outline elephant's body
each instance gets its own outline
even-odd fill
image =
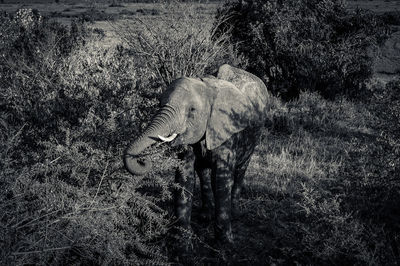
[[[125,166],[132,174],[144,174],[150,166],[148,162],[139,164],[136,159],[145,148],[155,143],[158,138],[164,141],[171,141],[173,145],[187,145],[186,153],[181,156],[185,159],[185,164],[176,171],[176,180],[184,190],[175,192],[175,209],[179,227],[190,230],[191,205],[196,173],[200,179],[203,212],[206,217],[215,217],[215,236],[223,242],[233,242],[231,218],[236,209],[245,173],[251,157],[258,142],[262,125],[265,118],[265,112],[270,100],[270,96],[263,82],[255,76],[245,71],[224,64],[219,69],[216,77],[210,76],[201,79],[183,78],[174,81],[164,94],[161,102],[163,106],[158,114],[144,133],[135,140],[125,152],[124,159]],[[186,248],[191,245],[182,240]]]

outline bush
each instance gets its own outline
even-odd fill
[[[29,121],[36,123],[44,124],[48,123],[48,118],[44,113],[38,114],[41,110],[43,102],[45,102],[49,96],[50,91],[49,87],[53,88],[58,78],[53,68],[55,67],[75,49],[85,44],[85,40],[88,35],[86,28],[82,24],[72,23],[70,28],[65,27],[55,23],[50,23],[45,19],[35,10],[21,9],[16,13],[14,17],[6,14],[1,18],[4,26],[1,30],[1,35],[5,36],[0,44],[1,57],[0,60],[1,81],[3,85],[1,93],[1,107],[2,112],[13,114],[14,123],[23,123]]]
[[[50,23],[37,12],[25,8],[14,15],[3,13],[1,17],[2,21],[0,51],[0,137],[0,187],[3,192],[0,196],[0,264],[110,264],[119,265],[164,264],[166,258],[153,242],[163,236],[168,221],[167,214],[159,205],[171,197],[169,181],[160,179],[175,161],[162,159],[163,149],[153,156],[157,166],[151,174],[156,176],[150,179],[145,177],[134,179],[123,169],[121,159],[122,150],[127,144],[127,137],[138,134],[142,122],[157,103],[155,99],[146,99],[141,97],[139,82],[133,58],[127,55],[127,50],[121,47],[105,49],[97,44],[97,35],[86,29],[84,24],[73,23],[69,28],[56,23]],[[144,188],[151,188],[157,195],[139,193]]]
[[[400,11],[395,10],[397,11],[389,11],[382,14],[381,17],[384,22],[388,24],[393,25],[399,26],[400,24]]]
[[[146,16],[147,15],[160,15],[160,10],[154,8],[150,9],[146,8],[140,8],[136,10],[136,12]]]
[[[341,0],[291,0],[287,1],[275,0],[268,1],[254,0],[228,2],[218,12],[218,17],[230,17],[218,27],[217,36],[231,29],[231,41],[237,44],[239,54],[248,59],[248,70],[270,82],[271,90],[286,99],[296,98],[301,90],[318,91],[330,99],[339,94],[345,94],[351,96],[357,96],[364,89],[363,84],[372,74],[372,59],[367,50],[383,38],[383,22],[376,16],[360,10],[352,12],[346,10]]]
[[[368,102],[368,109],[376,114],[375,126],[379,134],[376,139],[376,143],[368,143],[368,147],[367,151],[363,153],[363,157],[355,161],[365,169],[364,171],[371,172],[368,176],[362,179],[352,179],[357,186],[357,192],[353,196],[359,204],[358,198],[365,197],[369,200],[364,200],[362,205],[358,206],[361,212],[366,218],[378,224],[384,224],[389,238],[398,238],[395,240],[391,240],[395,247],[393,247],[395,255],[400,253],[396,243],[400,235],[400,222],[399,218],[400,208],[397,203],[400,198],[400,179],[398,175],[400,168],[400,79],[398,78],[385,84],[379,83],[371,85],[371,90],[373,94],[372,100]],[[366,161],[368,157],[373,158],[373,163]],[[378,211],[371,213],[370,209]],[[373,170],[377,168],[381,169],[379,171]],[[400,255],[397,255],[398,260]]]
[[[103,10],[99,10],[93,7],[88,10],[79,14],[78,17],[81,20],[87,22],[93,23],[96,21],[112,21],[116,19],[117,18],[117,14],[110,13],[112,14],[107,13]]]
[[[147,17],[136,18],[136,23],[133,23],[116,25],[123,39],[125,40],[133,54],[137,59],[138,67],[147,69],[154,80],[161,85],[166,85],[171,83],[175,79],[182,76],[195,77],[199,77],[215,72],[220,65],[224,63],[230,63],[235,64],[235,52],[229,44],[227,34],[221,34],[218,38],[212,39],[216,26],[223,22],[223,18],[215,22],[212,17],[199,13],[191,3],[184,3],[173,1],[168,4],[162,4],[160,7],[161,13],[166,14],[155,20]]]

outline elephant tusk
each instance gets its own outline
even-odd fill
[[[164,142],[170,142],[176,138],[177,136],[177,134],[175,133],[173,134],[169,137],[163,137],[159,135],[158,134],[158,138],[162,140]]]

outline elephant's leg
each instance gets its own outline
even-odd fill
[[[235,161],[234,152],[229,148],[224,146],[220,146],[213,156],[212,179],[215,201],[215,234],[218,241],[232,243],[233,239],[231,224],[231,195],[233,183],[233,173]]]
[[[195,184],[194,161],[194,155],[191,148],[187,148],[189,149],[180,155],[181,158],[185,159],[185,163],[176,170],[175,178],[175,182],[181,187],[176,189],[174,197],[175,205],[175,214],[177,218],[176,226],[178,237],[180,237],[178,250],[179,249],[181,253],[186,254],[190,253],[192,248],[191,239],[191,225],[190,227],[192,206],[193,194]]]
[[[244,181],[245,174],[250,161],[250,156],[244,163],[238,166],[237,167],[234,173],[234,182],[232,190],[232,216],[236,216],[239,214],[238,207],[240,196]]]
[[[205,142],[204,140],[193,145],[193,150],[196,158],[195,163],[195,169],[200,181],[201,195],[202,206],[201,211],[201,218],[206,221],[211,221],[213,217],[214,211],[214,197],[212,189],[211,178],[211,171],[209,163],[207,156],[207,152]]]
[[[201,217],[206,221],[211,221],[213,216],[214,206],[214,197],[212,189],[211,178],[211,169],[202,167],[197,167],[195,162],[195,168],[200,181],[201,197],[202,204],[201,213]]]
[[[239,134],[239,140],[237,142],[236,150],[238,158],[237,159],[237,163],[234,174],[234,184],[232,190],[232,213],[235,217],[238,213],[238,204],[240,196],[241,191],[243,186],[245,174],[249,164],[251,157],[254,152],[256,146],[259,141],[261,133],[261,129],[256,127],[245,130]]]

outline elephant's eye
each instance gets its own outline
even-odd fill
[[[196,109],[193,107],[189,107],[188,116],[188,118],[194,119],[196,113]]]

